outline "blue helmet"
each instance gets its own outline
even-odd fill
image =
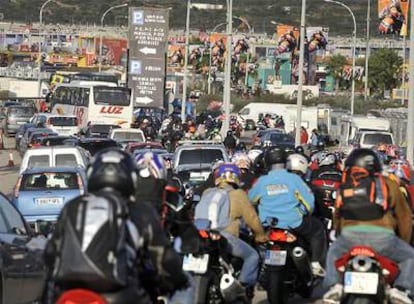
[[[222,183],[233,184],[237,186],[241,185],[240,184],[240,180],[241,172],[238,166],[234,164],[230,163],[225,163],[221,165],[220,165],[215,172],[214,177],[215,181],[215,185],[218,185]]]
[[[166,168],[163,158],[158,155],[150,151],[140,153],[135,156],[135,160],[138,168],[139,176],[146,178],[151,177],[158,179],[166,179]]]

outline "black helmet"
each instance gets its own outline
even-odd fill
[[[304,154],[305,152],[303,147],[302,146],[298,146],[295,148],[295,152],[299,154]]]
[[[104,188],[111,188],[127,196],[135,194],[137,179],[137,171],[135,162],[128,153],[117,148],[108,148],[100,151],[95,155],[87,171],[88,191],[92,192],[100,190]]]
[[[278,147],[272,147],[268,149],[270,150],[265,151],[264,159],[266,167],[270,168],[273,164],[285,164],[287,156],[286,157],[286,152],[285,150]]]
[[[370,173],[374,173],[381,172],[382,168],[380,160],[377,155],[373,150],[364,148],[358,148],[360,149],[355,149],[350,153],[345,162],[345,167],[349,168],[350,167],[358,167],[363,168],[370,172]]]

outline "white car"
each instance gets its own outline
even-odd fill
[[[142,130],[134,128],[116,128],[111,130],[108,137],[118,142],[124,148],[126,147],[128,143],[133,142],[146,142],[145,136]]]
[[[47,128],[52,130],[60,135],[65,135],[70,136],[79,134],[80,128],[77,117],[74,115],[64,115],[45,113],[36,113],[32,118],[30,122],[36,125],[41,123]]]
[[[79,147],[63,146],[51,146],[49,147],[41,147],[27,150],[21,162],[20,170],[20,174],[28,168],[47,167],[80,167],[86,169],[90,159],[90,154],[84,149]]]

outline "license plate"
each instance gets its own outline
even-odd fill
[[[288,251],[282,250],[266,250],[265,255],[265,263],[266,265],[281,266],[286,264],[287,252]]]
[[[20,121],[16,123],[19,125],[22,125],[27,123],[24,121]]]
[[[35,200],[35,201],[37,205],[59,205],[63,204],[63,198],[39,198]]]
[[[208,253],[201,256],[196,257],[191,254],[189,254],[184,256],[183,263],[183,270],[188,271],[190,271],[198,274],[202,274],[206,273],[208,265],[209,257]]]
[[[345,281],[344,290],[345,293],[358,294],[376,294],[377,292],[379,277],[377,273],[367,272],[345,272],[344,281]]]

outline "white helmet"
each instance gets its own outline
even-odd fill
[[[249,151],[248,151],[247,155],[251,162],[252,164],[258,156],[263,153],[263,151],[259,149],[253,149]]]
[[[337,159],[335,155],[333,154],[328,154],[319,162],[319,166],[329,166],[334,165],[337,161]]]
[[[308,167],[308,161],[305,156],[302,155],[297,153],[295,153],[288,156],[286,164],[286,169],[290,171],[303,173],[301,174],[305,175],[306,174]]]

